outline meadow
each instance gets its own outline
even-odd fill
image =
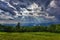
[[[13,33],[5,32],[0,32],[0,40],[60,40],[60,33],[56,33],[44,32],[24,32],[20,33],[16,32],[15,33],[11,32]]]

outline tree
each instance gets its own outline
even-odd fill
[[[60,33],[60,24],[56,24],[56,33]]]
[[[14,31],[14,27],[10,26],[6,26],[4,29],[4,32],[13,32]]]
[[[16,31],[19,32],[20,30],[20,24],[19,22],[16,26]]]
[[[56,30],[56,25],[52,24],[53,25],[48,26],[48,32],[55,32]]]

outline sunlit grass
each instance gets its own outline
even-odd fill
[[[43,32],[31,32],[19,33],[12,33],[0,32],[0,40],[60,40],[60,34],[59,33],[55,33]]]

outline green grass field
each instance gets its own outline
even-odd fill
[[[55,33],[43,32],[31,32],[19,33],[12,33],[0,32],[0,40],[60,40],[60,34],[59,33]]]

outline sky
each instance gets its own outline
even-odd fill
[[[54,22],[56,23],[60,22],[60,0],[0,0],[0,22],[0,23],[4,22],[2,23],[8,23],[5,21],[9,20],[7,21],[9,22],[12,23],[10,22],[14,23],[18,22],[25,23],[45,23]],[[1,22],[2,19],[4,21]]]

